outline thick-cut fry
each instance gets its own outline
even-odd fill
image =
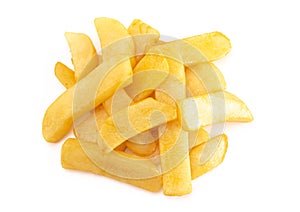
[[[129,149],[134,153],[141,156],[148,156],[154,153],[156,149],[158,143],[154,142],[146,144],[138,144],[128,141],[125,142],[125,143],[128,149]]]
[[[65,36],[67,41],[72,55],[72,61],[74,66],[75,72],[75,79],[78,79],[86,66],[90,61],[96,54],[96,50],[92,42],[88,36],[82,33],[65,32]]]
[[[156,88],[166,79],[169,73],[169,68],[168,63],[165,58],[157,55],[147,54],[142,59],[136,66],[133,71],[134,75],[133,76],[133,83],[128,86],[125,89],[129,96],[135,100],[136,102],[141,100],[149,96],[153,91]]]
[[[223,34],[219,32],[209,32],[211,33],[207,33],[199,35],[186,38],[183,39],[183,40],[199,50],[209,61],[215,61],[225,56],[231,49],[231,44],[229,38],[228,38]]]
[[[67,87],[67,89],[71,87],[76,83],[74,71],[67,67],[67,66],[60,62],[57,62],[55,66],[55,67],[54,71],[57,78],[66,89]]]
[[[128,31],[129,33],[133,38],[135,46],[136,61],[138,62],[143,56],[146,52],[147,47],[148,47],[152,46],[158,42],[160,35],[159,31],[150,26],[142,21],[138,19],[134,19],[130,26],[128,27]]]
[[[190,96],[198,96],[203,95],[208,93],[212,93],[220,91],[225,90],[226,86],[226,81],[225,83],[224,77],[220,71],[214,64],[210,63],[201,63],[199,64],[192,65],[188,67],[187,67],[185,72],[186,76],[187,95]]]
[[[204,143],[193,148],[190,152],[191,171],[192,175],[192,179],[194,179],[202,175],[216,167],[223,161],[226,154],[227,149],[228,145],[227,137],[225,134],[221,134],[223,135],[217,136]]]
[[[180,102],[180,112],[182,117],[184,129],[191,131],[198,130],[200,126],[205,126],[219,123],[224,122],[248,122],[253,120],[253,117],[250,111],[244,102],[232,94],[228,92],[224,91],[200,96],[193,98],[187,98]]]
[[[46,111],[43,121],[43,135],[46,141],[51,142],[57,142],[68,132],[72,125],[72,120],[76,119],[103,102],[112,95],[119,86],[132,75],[132,71],[131,66],[128,60],[125,61],[114,66],[113,67],[114,62],[110,63],[103,63],[100,65],[93,71],[75,85],[68,89],[53,102]]]
[[[124,89],[120,89],[116,91],[113,96],[112,96],[103,103],[103,106],[106,111],[109,115],[112,115],[112,113],[116,113],[117,112],[125,107],[128,107],[132,102],[132,98],[128,95]]]
[[[165,130],[161,127],[158,129],[163,132],[159,139],[159,147],[161,158],[161,165],[163,173],[163,190],[164,194],[169,195],[184,195],[190,193],[192,190],[191,177],[189,156],[188,153],[189,149],[188,138],[188,133],[182,130],[181,123],[180,125],[181,120],[180,119],[167,123]],[[170,69],[170,75],[162,87],[164,87],[163,91],[164,90],[173,90],[171,85],[176,85],[176,95],[178,96],[172,98],[165,93],[161,91],[157,90],[155,93],[155,97],[157,100],[176,107],[176,102],[174,101],[185,97],[185,79],[184,68],[183,64],[170,58],[167,59]],[[176,160],[175,158],[181,156],[183,157]],[[175,151],[170,150],[175,147]],[[171,89],[167,87],[170,85]],[[176,82],[181,84],[174,83]]]
[[[190,149],[203,143],[207,142],[209,139],[209,134],[205,129],[201,128],[200,127],[198,131],[193,131],[189,132],[189,147]]]
[[[167,122],[176,119],[177,115],[176,108],[166,104],[158,102],[151,98],[148,98],[144,100],[121,110],[110,117],[104,123],[100,128],[100,133],[104,141],[105,145],[103,148],[105,148],[107,152],[111,151],[113,149],[129,138],[130,138],[140,133]]]
[[[134,43],[132,38],[129,34],[126,28],[118,21],[114,19],[104,17],[100,17],[95,19],[94,22],[100,41],[103,57],[103,61],[108,60],[112,57],[114,57],[117,55],[125,55],[129,57],[131,62],[132,67],[134,67],[136,63],[134,56],[135,54],[135,50]]]
[[[113,179],[133,185],[147,190],[152,192],[156,192],[160,190],[162,185],[162,180],[160,175],[152,178],[146,179],[128,179],[119,177],[108,173],[101,169],[90,160],[82,149],[79,143],[76,139],[69,138],[65,142],[62,147],[61,154],[61,159],[62,167],[66,169],[72,169],[89,172],[96,174],[105,176]]]
[[[102,105],[100,105],[92,112],[90,114],[86,119],[79,123],[75,120],[74,127],[74,131],[77,138],[84,141],[88,142],[97,143],[100,139],[101,141],[100,135],[98,131],[99,128],[109,116],[104,109]]]

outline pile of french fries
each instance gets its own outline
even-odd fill
[[[154,192],[163,189],[164,195],[185,195],[192,191],[192,180],[210,171],[223,161],[227,148],[227,136],[221,132],[212,138],[208,129],[218,123],[231,122],[248,122],[253,120],[250,110],[239,98],[226,91],[226,85],[223,75],[213,63],[227,54],[231,48],[230,40],[219,32],[213,32],[167,42],[161,41],[159,31],[136,18],[127,29],[117,20],[101,17],[94,21],[101,45],[101,56],[96,50],[90,38],[86,34],[69,32],[65,33],[72,57],[74,71],[59,61],[55,67],[55,74],[57,78],[66,89],[49,107],[44,116],[42,129],[45,140],[49,142],[57,142],[63,139],[73,128],[74,138],[68,138],[62,146],[61,161],[63,168],[85,171],[109,177]]]

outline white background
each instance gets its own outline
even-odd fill
[[[118,2],[111,0],[85,1],[0,1],[0,80],[1,102],[0,193],[0,211],[102,211],[106,210],[133,211],[181,210],[214,211],[273,211],[299,211],[300,189],[299,178],[300,147],[299,126],[300,113],[299,94],[299,78],[300,36],[299,27],[300,13],[296,1],[287,0],[283,1],[188,1],[122,1]],[[227,89],[246,101],[256,120],[248,124],[231,124],[226,131],[229,138],[229,148],[224,163],[211,172],[193,182],[193,193],[183,197],[168,197],[160,193],[152,193],[99,176],[62,169],[60,163],[60,150],[62,143],[50,144],[44,141],[41,134],[41,125],[44,112],[48,106],[64,89],[56,80],[53,70],[56,61],[61,61],[71,66],[69,49],[64,38],[64,31],[83,32],[89,34],[96,46],[99,44],[93,22],[94,18],[102,16],[112,17],[121,21],[127,27],[134,18],[138,18],[160,30],[161,34],[180,38],[217,30],[222,32],[230,38],[232,43],[232,52],[217,64],[227,79]]]

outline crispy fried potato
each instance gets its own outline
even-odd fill
[[[103,106],[106,111],[109,115],[112,115],[113,111],[115,113],[124,108],[128,106],[133,102],[131,97],[128,95],[124,89],[119,89],[108,99],[103,103]]]
[[[167,122],[176,119],[177,115],[176,108],[166,104],[157,101],[151,98],[148,98],[121,110],[110,117],[104,123],[100,128],[100,133],[103,139],[105,144],[103,147],[107,153],[123,142],[128,139],[140,133]]]
[[[210,137],[209,138],[209,133],[204,129],[202,127],[197,130],[199,131],[193,131],[189,132],[189,147],[190,149],[194,147],[199,145],[208,141]]]
[[[183,121],[183,126],[185,130],[191,131],[198,130],[202,126],[206,126],[223,122],[248,122],[253,120],[253,117],[250,111],[244,102],[232,94],[228,92],[224,91],[200,96],[193,98],[187,98],[180,102],[180,113],[182,117]]]
[[[67,67],[67,66],[60,62],[57,62],[55,66],[55,67],[54,71],[57,78],[66,89],[67,87],[67,89],[71,87],[76,83],[74,71]]]
[[[223,75],[220,71],[214,64],[210,63],[202,63],[198,64],[192,65],[190,67],[186,67],[185,75],[186,77],[187,95],[190,96],[198,96],[203,95],[209,93],[213,93],[219,91],[225,90],[226,88],[226,83]]]
[[[176,119],[177,115],[176,112],[176,108],[169,105],[158,102],[151,98],[146,99],[128,107],[129,108],[125,108],[114,114],[104,122],[104,124],[100,128],[100,133],[107,147],[103,147],[107,150],[105,151],[110,151],[123,142],[129,138],[133,137],[140,133],[162,124],[172,120]]]
[[[223,161],[226,154],[227,149],[228,145],[227,136],[224,134],[215,137],[204,143],[193,148],[190,152],[191,171],[192,175],[192,179],[194,179],[206,173],[219,165]]]
[[[75,79],[77,80],[86,66],[90,61],[96,54],[96,50],[90,38],[86,35],[82,33],[65,32],[65,37],[68,43],[72,56],[72,62],[74,66],[75,72]]]
[[[178,196],[187,194],[192,191],[191,175],[190,168],[190,164],[188,152],[189,150],[188,137],[188,133],[182,130],[180,120],[178,120],[167,123],[166,128],[159,127],[159,130],[163,132],[159,139],[159,147],[161,158],[161,165],[163,173],[163,190],[164,194],[173,196],[174,195]],[[185,77],[184,68],[183,64],[168,57],[167,61],[170,68],[170,75],[166,82],[161,86],[162,90],[175,90],[177,96],[172,98],[165,93],[156,89],[155,93],[155,98],[159,101],[176,107],[176,102],[173,100],[184,98],[186,90],[185,87]],[[176,85],[176,89],[173,89],[173,85]],[[174,159],[181,156],[183,158]]]
[[[102,50],[103,58],[104,61],[116,56],[117,55],[125,55],[129,57],[131,62],[132,67],[134,67],[136,63],[134,56],[135,55],[135,51],[134,42],[132,38],[129,34],[126,28],[118,21],[114,19],[103,17],[99,17],[101,18],[96,18],[94,21],[95,27],[97,31],[101,46]]]
[[[133,83],[128,86],[125,89],[129,96],[134,99],[135,102],[139,101],[149,96],[153,91],[156,88],[165,80],[168,75],[169,71],[168,63],[165,58],[157,55],[146,54],[140,62],[136,66],[133,71],[134,75],[133,76]]]
[[[182,40],[186,42],[198,49],[208,60],[209,61],[215,61],[225,56],[231,49],[231,44],[229,38],[228,38],[223,34],[219,32],[209,32],[211,33],[207,33],[199,35],[186,38]]]
[[[128,141],[129,141],[135,144],[140,144],[140,145],[153,143],[154,142],[157,140],[158,136],[155,135],[155,134],[157,131],[157,129],[155,128],[151,128],[153,129],[148,130],[138,134],[138,135],[135,136],[128,139]],[[155,131],[156,131],[155,133],[154,131]]]
[[[160,175],[153,178],[145,179],[128,179],[119,177],[108,173],[103,170],[96,165],[87,157],[85,153],[82,149],[79,143],[76,139],[69,138],[65,142],[62,147],[61,154],[61,159],[62,167],[66,169],[72,169],[89,172],[96,174],[105,176],[116,180],[136,186],[152,192],[156,192],[160,190],[162,185],[162,180]]]
[[[154,153],[156,149],[158,143],[154,142],[146,144],[138,144],[128,141],[125,142],[125,143],[128,149],[129,149],[134,153],[137,155],[142,156],[148,156]]]
[[[159,40],[160,35],[159,31],[150,26],[142,21],[138,19],[134,19],[133,21],[128,28],[128,32],[133,38],[135,46],[136,61],[139,62],[146,52],[146,49],[151,46],[152,46],[158,42]]]
[[[69,130],[71,128],[73,119],[76,119],[83,115],[106,100],[108,98],[116,91],[118,87],[132,75],[132,69],[129,61],[125,59],[125,61],[116,65],[114,61],[109,61],[112,63],[103,63],[72,87],[68,89],[61,95],[50,105],[45,114],[42,127],[45,140],[49,142],[58,142]],[[102,82],[100,86],[98,84]]]

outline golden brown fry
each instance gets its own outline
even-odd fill
[[[95,107],[102,103],[114,93],[120,85],[132,75],[132,69],[129,61],[127,60],[118,64],[110,70],[110,69],[115,62],[111,60],[112,64],[107,63],[103,63],[97,67],[94,71],[89,74],[72,87],[68,89],[53,102],[46,111],[43,121],[43,135],[46,141],[51,142],[57,142],[68,132],[72,125],[72,120],[78,118]],[[102,82],[100,86],[98,84]]]
[[[219,32],[209,32],[211,33],[207,33],[199,35],[186,38],[182,40],[190,44],[201,52],[208,60],[209,61],[214,61],[219,59],[225,56],[231,49],[231,44],[229,38],[228,38],[223,34]]]
[[[189,96],[198,96],[203,95],[208,93],[212,93],[224,90],[226,89],[226,83],[224,79],[224,77],[220,71],[214,64],[210,63],[199,63],[201,64],[190,65],[192,66],[186,68],[185,74],[186,78],[187,94]]]
[[[86,66],[96,54],[96,50],[90,38],[86,35],[82,33],[65,32],[65,36],[67,41],[72,55],[72,62],[74,66],[75,72],[75,79],[78,80]]]
[[[223,135],[217,136],[204,143],[193,148],[190,152],[191,171],[192,175],[192,179],[194,179],[202,175],[216,167],[223,161],[227,151],[228,143],[227,137],[225,134],[221,134]]]
[[[162,180],[160,175],[156,177],[148,179],[127,179],[116,176],[108,173],[101,169],[90,160],[82,149],[79,143],[76,139],[69,138],[65,142],[62,147],[61,154],[61,159],[62,167],[66,169],[71,169],[89,172],[96,174],[105,176],[116,180],[136,186],[152,192],[156,192],[160,190],[162,185]]]
[[[123,142],[128,139],[140,133],[167,122],[176,119],[177,115],[176,112],[176,108],[166,104],[157,101],[151,98],[148,98],[121,110],[110,117],[104,123],[100,128],[100,133],[106,145],[105,147],[106,151],[110,151]]]
[[[71,87],[76,83],[74,71],[67,67],[67,66],[60,62],[57,62],[55,66],[55,67],[54,71],[57,78],[66,89],[67,87],[67,89]]]
[[[129,33],[133,38],[135,46],[136,61],[139,62],[146,52],[146,49],[151,46],[158,42],[160,35],[159,31],[150,26],[142,21],[138,19],[134,19],[130,26],[128,27],[128,31]]]
[[[138,144],[128,141],[125,142],[125,143],[128,149],[129,149],[134,153],[141,156],[148,156],[154,153],[156,149],[158,143],[154,142],[146,144]]]

